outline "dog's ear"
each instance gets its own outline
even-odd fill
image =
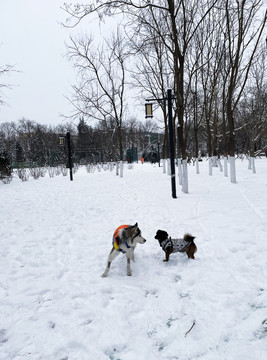
[[[134,227],[138,227],[138,223],[136,221],[136,225],[135,223]]]

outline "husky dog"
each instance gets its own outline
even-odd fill
[[[137,243],[143,244],[147,241],[141,236],[141,232],[139,228],[137,223],[134,225],[122,225],[118,227],[115,231],[113,235],[113,246],[110,252],[108,259],[107,266],[101,277],[107,277],[108,273],[110,269],[111,263],[120,253],[126,254],[127,260],[127,275],[130,276],[132,275],[130,267],[130,262],[131,258],[134,262],[134,251]]]
[[[165,261],[166,263],[169,259],[169,255],[172,253],[179,252],[186,252],[188,256],[188,258],[194,259],[194,254],[197,250],[197,248],[194,242],[195,237],[194,237],[189,234],[185,234],[183,238],[173,239],[169,237],[167,232],[162,230],[158,230],[154,238],[158,240],[160,245],[164,251],[166,255]]]

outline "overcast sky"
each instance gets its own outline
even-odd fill
[[[64,96],[70,94],[71,86],[74,82],[74,71],[64,56],[66,49],[64,42],[68,41],[69,34],[75,32],[61,26],[60,22],[64,21],[67,15],[60,7],[67,0],[0,0],[0,67],[7,64],[14,65],[18,73],[12,73],[7,77],[0,77],[0,82],[15,84],[12,90],[5,90],[5,96],[4,100],[8,105],[0,106],[0,123],[14,121],[24,118],[36,121],[41,124],[47,124],[58,125],[64,121],[59,113],[70,114],[71,107]]]

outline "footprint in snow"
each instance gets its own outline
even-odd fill
[[[181,276],[178,275],[174,277],[174,282],[176,283],[180,281],[181,280]]]
[[[158,290],[146,290],[145,295],[145,297],[148,297],[148,295],[154,295],[156,299],[158,296]]]
[[[7,342],[8,340],[7,336],[7,332],[6,329],[0,329],[0,345],[2,342],[2,344]]]

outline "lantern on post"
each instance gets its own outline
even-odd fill
[[[62,146],[64,145],[65,140],[65,136],[63,135],[59,135],[59,145]]]
[[[145,106],[145,118],[153,118],[153,114],[152,103],[146,103]]]

